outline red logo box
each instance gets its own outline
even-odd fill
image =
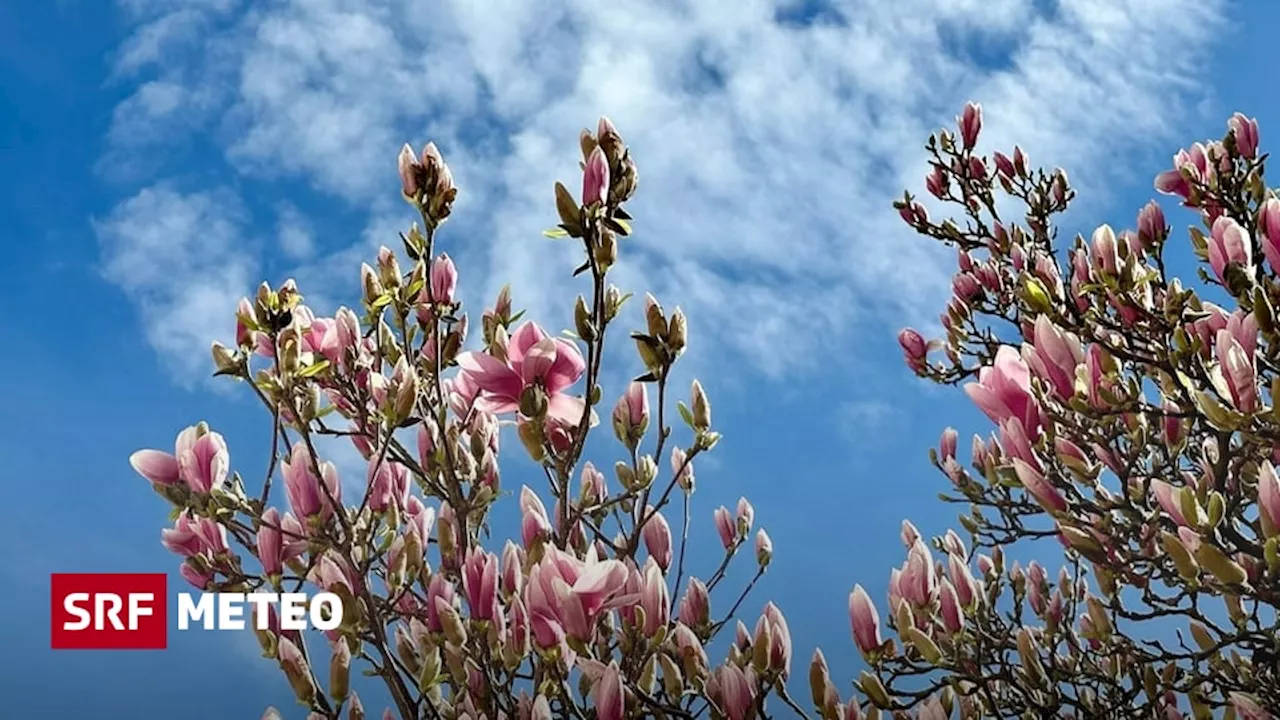
[[[61,573],[51,575],[51,648],[57,650],[79,649],[84,650],[163,649],[167,648],[167,575],[162,573],[122,574],[77,574]]]

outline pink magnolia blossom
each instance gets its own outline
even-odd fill
[[[583,505],[588,507],[605,501],[608,496],[608,490],[605,475],[589,461],[584,464],[580,478],[580,500]]]
[[[136,472],[157,486],[173,486],[181,482],[179,463],[174,455],[158,450],[139,450],[130,457],[130,463]]]
[[[755,538],[755,551],[758,565],[762,568],[766,567],[770,564],[773,553],[773,548],[771,539],[763,527],[757,530]]]
[[[1270,524],[1273,533],[1280,532],[1280,480],[1273,465],[1269,462],[1263,462],[1259,468],[1258,479],[1258,496],[1259,512]]]
[[[625,699],[619,667],[616,662],[611,661],[596,683],[593,692],[593,700],[596,710],[596,720],[625,720]]]
[[[642,536],[647,552],[664,572],[669,568],[672,557],[672,537],[670,528],[666,520],[661,513],[649,506],[645,512],[652,517],[645,524],[642,531]]]
[[[904,357],[911,368],[918,371],[925,367],[928,350],[928,344],[918,332],[910,328],[904,328],[898,332],[898,341],[903,351]]]
[[[427,628],[433,632],[443,632],[444,624],[440,610],[442,606],[447,607],[452,607],[457,597],[454,586],[443,574],[435,574],[428,583],[425,602],[427,613],[425,623]]]
[[[907,561],[898,579],[898,586],[903,598],[916,607],[926,607],[932,604],[935,597],[937,586],[933,560],[929,548],[918,538],[909,551]]]
[[[630,447],[645,433],[649,423],[649,401],[645,384],[638,382],[632,382],[625,393],[620,397],[612,413],[612,421],[616,436]]]
[[[174,528],[162,530],[162,543],[168,550],[184,557],[203,555],[212,558],[229,552],[226,527],[211,519],[194,515],[189,511],[185,511],[176,518]]]
[[[295,443],[289,457],[282,462],[282,471],[287,496],[294,514],[305,520],[316,518],[326,520],[333,514],[335,503],[341,503],[341,487],[335,466],[329,462],[316,463],[304,443]],[[317,477],[315,465],[318,465],[321,476]]]
[[[552,528],[545,506],[532,489],[527,486],[523,486],[521,491],[520,506],[522,514],[521,529],[522,540],[526,548],[530,548],[540,539],[544,540],[550,536]]]
[[[909,520],[904,519],[901,524],[899,536],[905,548],[910,549],[921,537],[919,532],[915,525]]]
[[[224,484],[229,473],[229,453],[223,437],[202,424],[186,428],[178,435],[173,456],[158,450],[142,450],[134,453],[129,460],[136,471],[157,486],[173,486],[180,481],[196,494],[207,494]]]
[[[965,620],[956,588],[944,578],[940,585],[940,598],[939,609],[944,628],[950,633],[958,633],[963,629]]]
[[[498,558],[479,547],[473,547],[469,552],[466,560],[463,565],[462,581],[472,618],[491,621],[498,610]]]
[[[756,689],[756,677],[750,668],[745,669],[732,664],[726,664],[716,668],[707,681],[706,686],[707,695],[723,713],[727,720],[748,720],[754,708]]]
[[[1013,465],[1016,475],[1026,491],[1044,508],[1051,513],[1058,513],[1065,512],[1069,507],[1065,498],[1044,475],[1020,458],[1013,458]]]
[[[1253,270],[1252,249],[1252,241],[1247,230],[1230,217],[1222,216],[1213,223],[1208,241],[1208,260],[1219,281],[1226,283],[1226,267],[1234,263],[1249,272]]]
[[[702,626],[710,621],[710,601],[708,588],[702,581],[696,578],[690,578],[684,594],[678,604],[677,614],[680,621],[691,628]]]
[[[1257,385],[1257,375],[1251,352],[1247,351],[1228,328],[1218,332],[1215,345],[1215,355],[1219,364],[1219,369],[1232,405],[1242,413],[1251,413],[1256,411],[1260,408]],[[1256,332],[1251,342],[1256,342]]]
[[[736,519],[739,535],[746,536],[752,528],[754,520],[754,509],[751,503],[744,497],[740,497],[737,504],[736,515]]]
[[[586,560],[581,560],[552,546],[548,546],[541,561],[530,569],[525,589],[525,596],[535,641],[542,648],[559,647],[570,636],[582,641],[589,640],[595,628],[595,621],[602,611],[638,601],[634,596],[623,594],[629,575],[626,566],[618,560],[598,560],[594,548],[590,549]]]
[[[1270,264],[1273,271],[1280,272],[1280,199],[1271,196],[1264,201],[1259,211],[1259,231],[1264,256]]]
[[[272,507],[263,512],[261,523],[256,535],[256,546],[264,574],[271,576],[279,575],[282,571],[282,565],[284,561],[284,548],[280,514],[276,508]]]
[[[1039,315],[1034,323],[1033,344],[1024,345],[1022,356],[1032,373],[1041,379],[1059,399],[1066,400],[1074,396],[1076,371],[1085,360],[1085,354],[1079,339],[1072,334],[1061,330],[1045,315]]]
[[[969,102],[965,106],[960,117],[957,118],[961,133],[963,145],[966,150],[972,150],[975,146],[982,127],[982,106],[977,103]]]
[[[780,609],[773,602],[767,602],[757,622],[753,636],[753,644],[758,643],[767,635],[768,641],[768,667],[770,671],[778,673],[784,679],[789,677],[792,652],[792,642],[788,624]]]
[[[577,382],[585,370],[585,360],[573,344],[561,338],[550,337],[536,324],[529,322],[521,326],[511,338],[506,350],[506,363],[486,353],[474,352],[461,353],[456,360],[462,370],[483,392],[476,405],[482,409],[497,415],[519,411],[522,394],[528,388],[538,386],[547,394],[547,416],[575,427],[582,417],[584,406],[583,400],[563,393]]]
[[[639,606],[644,609],[645,621],[642,631],[646,637],[654,637],[658,630],[667,626],[670,612],[670,601],[668,588],[662,569],[651,556],[646,562],[644,569],[640,575]]]
[[[717,531],[722,544],[726,550],[730,549],[736,544],[738,535],[734,521],[728,509],[721,505],[714,513],[714,518]]]
[[[855,643],[860,652],[866,655],[878,650],[884,644],[880,632],[880,620],[876,609],[870,598],[862,586],[857,584],[849,597],[848,606],[848,612]]]
[[[966,383],[964,390],[980,409],[994,422],[999,423],[1008,418],[1018,418],[1031,440],[1038,437],[1041,423],[1039,406],[1031,392],[1029,368],[1015,349],[1006,345],[997,350],[993,365],[980,369],[977,382]]]
[[[403,509],[408,501],[410,492],[411,480],[408,468],[397,462],[385,460],[379,463],[376,456],[369,464],[368,472],[369,496],[368,507],[375,512],[383,512],[392,507]]]
[[[1237,692],[1230,692],[1228,696],[1229,701],[1237,716],[1243,720],[1274,720],[1274,715],[1266,710],[1256,698],[1245,693]]]
[[[1183,173],[1185,172],[1198,182],[1207,181],[1211,169],[1205,147],[1200,143],[1194,143],[1189,150],[1181,150],[1174,156],[1172,169],[1160,173],[1155,180],[1155,188],[1161,193],[1180,197],[1185,201],[1189,199],[1191,194],[1191,186]]]
[[[454,303],[456,290],[458,282],[458,273],[454,263],[448,254],[443,254],[432,261],[429,274],[430,299],[437,304],[450,305]]]
[[[1228,127],[1234,136],[1236,147],[1241,157],[1252,160],[1256,157],[1259,143],[1259,131],[1257,119],[1245,117],[1242,113],[1236,112],[1228,121]]]
[[[602,149],[597,147],[587,159],[583,177],[583,205],[590,206],[603,203],[607,198],[610,182],[610,173],[608,161]]]
[[[210,571],[203,571],[196,569],[190,562],[183,562],[180,567],[180,575],[190,584],[195,588],[202,591],[207,590],[214,579],[214,574]]]

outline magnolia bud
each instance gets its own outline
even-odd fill
[[[330,669],[330,684],[329,691],[332,698],[340,704],[345,700],[350,690],[351,651],[345,639],[339,638],[331,658]]]
[[[644,489],[650,486],[657,476],[657,467],[655,459],[650,455],[645,455],[638,460],[636,468],[635,478],[637,489]]]
[[[239,374],[242,364],[242,357],[238,351],[227,347],[218,342],[214,342],[211,349],[212,357],[215,368],[218,375],[228,374],[235,375]]]
[[[575,329],[579,337],[586,342],[592,342],[596,336],[596,329],[591,320],[591,316],[583,296],[579,295],[575,303],[574,312]]]
[[[283,671],[299,702],[305,706],[310,706],[318,692],[308,663],[298,647],[290,639],[282,638],[279,642],[279,651],[278,656]]]
[[[686,347],[687,339],[687,322],[686,317],[682,309],[677,307],[670,318],[667,337],[667,343],[673,354],[677,356],[681,354]]]
[[[461,647],[465,645],[467,640],[467,634],[458,611],[450,604],[446,603],[442,598],[437,598],[436,607],[446,639],[454,645]]]
[[[659,340],[666,340],[668,332],[668,325],[662,307],[652,295],[646,295],[646,311],[647,331],[650,336]]]
[[[873,675],[866,671],[863,671],[860,676],[857,685],[867,697],[870,702],[877,708],[889,708],[891,705],[887,690],[877,676]]]
[[[402,274],[396,257],[393,251],[383,245],[379,250],[377,259],[379,270],[379,278],[384,287],[391,288],[397,288],[400,284]]]
[[[771,540],[765,530],[762,528],[757,531],[755,542],[755,548],[757,561],[759,566],[762,570],[768,567],[771,561],[773,550]]]
[[[381,296],[384,294],[384,288],[378,277],[370,266],[365,262],[361,267],[361,277],[365,303],[371,305]]]
[[[711,422],[710,417],[711,410],[709,401],[703,388],[698,380],[694,380],[691,387],[691,409],[693,429],[698,432],[706,432],[710,427]]]
[[[594,257],[597,263],[602,269],[606,270],[616,262],[618,253],[618,243],[616,235],[613,231],[603,228],[596,243],[594,253]]]
[[[647,370],[656,373],[662,368],[662,361],[658,354],[658,348],[656,341],[638,335],[635,339],[638,353],[641,360]]]

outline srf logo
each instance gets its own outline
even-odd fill
[[[52,574],[51,579],[51,649],[165,649],[167,645],[167,576],[162,573],[140,574]]]

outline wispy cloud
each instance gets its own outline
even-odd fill
[[[518,299],[540,317],[565,308],[559,285],[545,282],[572,267],[563,250],[537,237],[553,220],[550,185],[576,176],[575,132],[603,112],[611,115],[634,149],[641,175],[636,238],[624,245],[623,281],[651,287],[665,303],[685,305],[710,362],[742,361],[769,376],[832,358],[824,348],[934,314],[946,289],[947,258],[903,228],[888,204],[904,185],[917,188],[924,165],[920,142],[971,97],[985,104],[991,143],[1021,142],[1036,161],[1067,166],[1079,186],[1101,188],[1131,155],[1151,151],[1201,94],[1189,80],[1222,6],[1215,0],[924,0],[779,3],[766,1],[563,3],[551,9],[516,0],[495,3],[314,0],[263,4],[230,21],[231,2],[206,3],[221,20],[161,66],[127,62],[210,102],[194,106],[221,130],[224,157],[244,176],[300,181],[351,206],[372,206],[371,222],[386,224],[385,198],[395,196],[394,153],[402,141],[438,141],[463,188],[456,227],[445,237],[487,299],[504,281],[513,281]],[[143,85],[116,116],[113,139],[169,122],[182,134],[160,91]],[[155,0],[135,39],[173,19]],[[162,353],[183,349],[153,324],[169,316],[145,312]],[[281,182],[274,202],[290,197],[291,185]],[[228,283],[208,299],[237,294]],[[168,33],[167,50],[186,35]],[[322,253],[312,266],[333,266]]]
[[[211,373],[210,344],[215,338],[226,343],[234,333],[234,307],[244,289],[252,286],[256,270],[254,246],[245,240],[246,215],[238,198],[229,191],[220,189],[184,194],[163,184],[146,188],[119,204],[108,216],[95,222],[106,278],[120,287],[137,306],[148,338],[164,362],[179,380],[190,383]]]

